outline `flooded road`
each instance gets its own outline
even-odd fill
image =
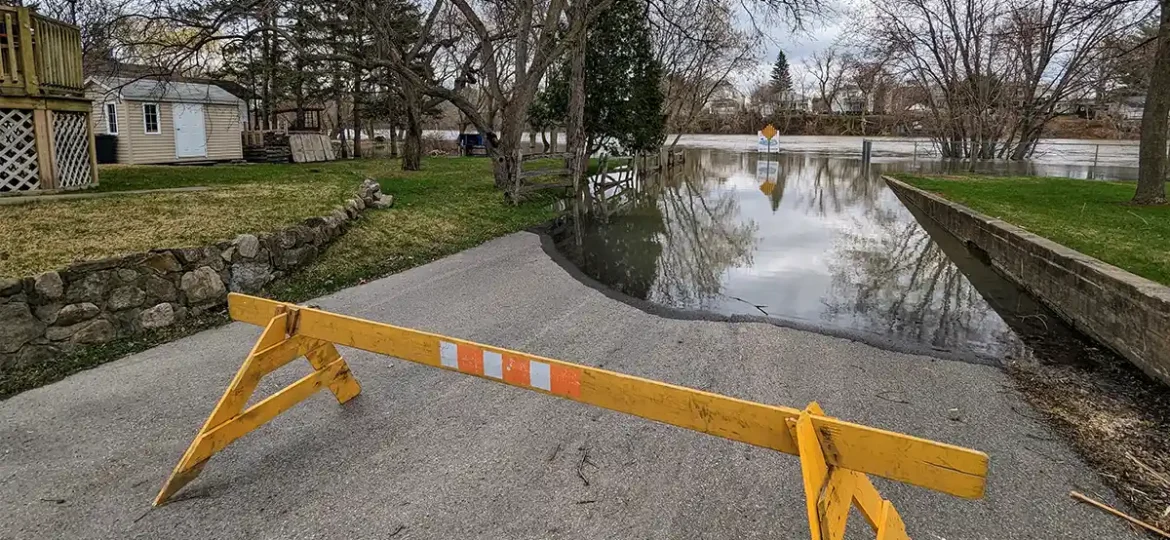
[[[963,246],[927,221],[925,228],[880,179],[881,172],[905,167],[897,162],[864,167],[859,159],[806,153],[756,154],[706,149],[688,150],[686,162],[669,173],[638,178],[616,175],[595,187],[576,222],[558,238],[560,249],[586,274],[624,294],[672,309],[728,315],[751,315],[903,349],[942,352],[1001,360],[1029,355],[1038,347],[1070,348],[1067,343],[1047,343],[1063,331],[1053,316],[966,252]]]

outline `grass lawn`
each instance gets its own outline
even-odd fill
[[[939,177],[921,177],[901,174],[896,177],[912,185],[943,196],[987,215],[1002,219],[1036,234],[1154,281],[1170,285],[1170,206],[1138,207],[1125,204],[1133,197],[1134,183],[1090,181],[1061,178],[955,176]]]
[[[0,206],[0,277],[20,277],[63,267],[74,261],[100,258],[156,248],[194,246],[231,238],[241,233],[270,231],[311,216],[323,215],[352,195],[365,176],[381,181],[385,192],[396,196],[395,211],[369,211],[362,223],[326,251],[322,261],[308,270],[312,276],[279,289],[290,293],[323,292],[331,288],[326,282],[351,284],[363,278],[400,269],[471,246],[498,235],[527,227],[551,217],[540,203],[509,207],[492,185],[490,160],[483,159],[434,158],[424,161],[424,171],[405,173],[397,160],[379,159],[311,164],[258,164],[202,166],[120,166],[102,167],[100,192],[201,186],[210,187],[209,191],[121,195],[93,199],[49,201]]]
[[[425,158],[422,172],[402,172],[398,160],[380,159],[300,165],[226,165],[210,167],[115,167],[101,170],[102,189],[109,191],[209,185],[214,191],[125,196],[0,206],[0,276],[22,276],[59,267],[79,257],[102,257],[158,247],[190,246],[231,237],[238,233],[271,230],[308,216],[324,214],[340,201],[351,196],[365,176],[378,180],[384,192],[396,197],[392,209],[367,209],[346,233],[329,245],[315,262],[270,285],[262,294],[288,301],[301,301],[442,257],[502,235],[537,225],[554,217],[551,197],[514,206],[504,203],[502,193],[494,188],[490,160],[473,158]],[[180,325],[82,349],[50,365],[13,369],[0,376],[0,398],[58,380],[72,373],[226,322],[224,313],[211,313]]]
[[[269,295],[283,300],[301,301],[370,279],[422,264],[479,244],[490,239],[540,224],[555,216],[552,198],[538,198],[517,206],[504,203],[502,193],[494,187],[490,160],[480,158],[434,158],[424,160],[423,171],[409,173],[398,171],[379,177],[383,192],[395,196],[394,207],[388,210],[367,210],[362,219],[338,240],[325,249],[321,257],[314,263],[270,287]]]
[[[194,246],[230,238],[242,233],[274,230],[307,217],[323,214],[354,194],[364,174],[376,176],[380,169],[398,168],[394,163],[361,162],[355,171],[351,164],[331,163],[318,166],[259,164],[198,167],[118,166],[100,169],[100,192],[197,186],[211,187],[208,191],[172,193],[135,194],[76,200],[55,200],[0,206],[0,277],[20,277],[63,267],[74,261],[94,259],[164,247]]]

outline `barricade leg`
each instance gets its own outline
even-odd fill
[[[235,440],[271,419],[324,387],[329,388],[341,404],[360,394],[360,386],[352,376],[346,363],[332,343],[300,336],[295,333],[297,315],[296,311],[286,311],[273,317],[208,418],[153,502],[154,506],[162,505],[175,493],[198,476],[209,458]],[[245,410],[244,408],[263,376],[302,356],[306,357],[314,369],[312,373]]]
[[[875,533],[878,540],[909,540],[903,523],[890,501],[884,500],[865,474],[828,465],[825,456],[825,451],[832,451],[832,441],[818,434],[813,422],[813,416],[824,417],[824,413],[817,403],[813,402],[804,409],[798,419],[789,420],[789,427],[797,443],[800,459],[810,533],[812,540],[839,540],[844,538],[849,511],[855,504]]]

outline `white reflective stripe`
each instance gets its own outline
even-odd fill
[[[456,344],[444,341],[440,341],[440,362],[442,366],[454,369],[458,369],[458,359],[457,346]]]
[[[503,375],[502,354],[491,351],[483,351],[483,371],[485,376],[491,377],[499,379],[503,379]]]
[[[550,372],[550,365],[545,363],[539,362],[534,360],[530,362],[530,385],[534,387],[547,391],[551,391]]]

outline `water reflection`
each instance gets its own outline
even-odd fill
[[[685,164],[662,174],[620,174],[594,180],[575,208],[576,220],[557,243],[587,274],[628,295],[675,308],[766,316],[899,344],[1003,358],[1019,354],[1023,346],[1010,327],[880,179],[882,164],[866,167],[857,159],[791,153],[764,155],[713,150],[689,150]]]

